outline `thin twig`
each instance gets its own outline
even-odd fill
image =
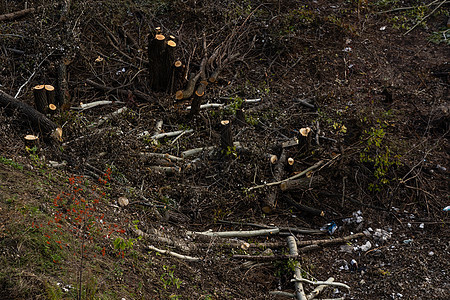
[[[14,98],[18,98],[19,95],[22,89],[29,83],[36,73],[36,72],[40,67],[47,59],[50,56],[55,52],[53,51],[45,57],[34,70],[33,72],[25,83],[21,85],[19,89],[14,97]]]
[[[434,14],[434,12],[438,9],[444,4],[448,1],[444,0],[437,6],[427,15],[419,21],[411,28],[406,32],[404,33],[404,37],[405,36],[410,32],[413,30],[425,20],[429,17]]]

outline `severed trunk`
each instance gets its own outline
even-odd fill
[[[176,43],[172,40],[168,40],[164,35],[160,34],[156,34],[153,38],[149,38],[148,48],[149,68],[149,84],[152,89],[156,91],[163,91],[167,92],[171,87],[173,71],[174,55],[174,48],[176,47]]]

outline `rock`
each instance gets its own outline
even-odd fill
[[[119,197],[118,200],[118,204],[122,207],[124,207],[128,205],[129,204],[129,200],[125,197]]]

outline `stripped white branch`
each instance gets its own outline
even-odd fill
[[[302,278],[294,277],[295,278],[291,279],[291,282],[302,282],[314,285],[324,285],[331,286],[342,287],[347,289],[350,290],[350,286],[347,285],[343,283],[336,282],[322,281],[313,281]]]
[[[313,299],[320,294],[323,290],[323,289],[327,287],[327,285],[319,285],[312,291],[307,295],[307,299],[309,300]],[[335,278],[331,277],[326,281],[324,282],[329,282],[329,283],[334,281],[334,279]]]
[[[107,115],[108,116],[101,117],[97,124],[98,126],[101,125],[109,119],[118,115],[122,113],[127,111],[128,109],[127,107],[123,107],[119,109]]]
[[[181,134],[190,133],[194,131],[191,129],[188,130],[181,130],[170,132],[162,133],[151,136],[152,137],[150,138],[155,140],[164,138],[177,136]],[[141,138],[146,136],[147,135],[142,135]]]
[[[266,229],[250,231],[237,231],[215,232],[210,231],[202,232],[193,232],[189,231],[188,230],[187,235],[200,235],[212,237],[250,237],[266,235],[271,235],[279,233],[280,230],[278,228],[275,228],[271,229]]]
[[[175,156],[165,153],[155,153],[141,152],[140,155],[143,156],[154,158],[160,158],[167,159],[171,161],[183,161],[184,159],[180,157]]]
[[[184,151],[181,153],[182,158],[186,158],[190,156],[193,156],[204,151],[210,151],[215,149],[217,147],[211,146],[209,147],[195,148]],[[234,142],[233,145],[237,148],[241,146],[240,142]]]
[[[103,100],[101,101],[97,101],[90,103],[85,103],[87,104],[81,103],[80,102],[80,107],[71,107],[71,109],[76,110],[82,111],[93,108],[99,106],[113,104],[124,104],[124,102],[120,101],[115,101]]]
[[[226,106],[224,105],[226,104],[216,103],[206,103],[208,104],[204,104],[200,105],[200,109],[214,108],[218,108]],[[186,109],[186,110],[190,110],[191,108],[191,106],[187,106]]]
[[[183,259],[189,261],[199,261],[202,259],[200,258],[184,255],[182,255],[178,253],[167,250],[165,250],[159,249],[153,246],[149,245],[148,247],[149,249],[163,254],[167,254],[173,256],[177,258]]]

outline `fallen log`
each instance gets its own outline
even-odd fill
[[[15,111],[19,112],[20,116],[27,120],[31,123],[33,129],[41,133],[45,136],[51,137],[56,140],[62,141],[62,129],[55,123],[49,119],[44,115],[25,103],[19,101],[11,96],[7,94],[0,90],[0,107],[6,108],[6,111],[11,113]]]

